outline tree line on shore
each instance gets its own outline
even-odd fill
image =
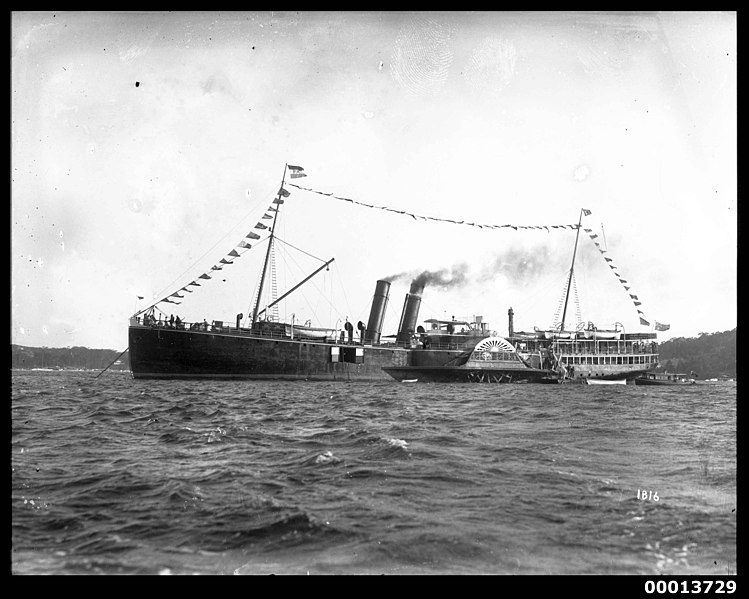
[[[727,331],[711,333],[700,333],[698,337],[685,338],[681,337],[675,338],[659,343],[659,370],[668,372],[689,374],[693,372],[698,379],[719,378],[736,378],[736,328]]]
[[[19,346],[11,344],[12,369],[29,369],[38,368],[61,369],[82,369],[101,370],[106,368],[111,364],[110,370],[130,370],[128,351],[118,358],[121,352],[107,349],[93,349],[81,346],[62,348],[36,347]]]

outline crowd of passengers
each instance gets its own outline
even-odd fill
[[[182,321],[179,316],[169,315],[171,316],[167,319],[165,315],[163,321],[160,314],[157,320],[153,314],[147,314],[143,316],[143,325],[179,329],[185,329],[186,322]],[[203,323],[197,322],[189,324],[189,330],[198,330],[207,331],[213,329],[204,318]]]

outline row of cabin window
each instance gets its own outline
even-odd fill
[[[657,357],[654,355],[644,355],[640,356],[576,356],[562,357],[561,360],[563,364],[590,364],[595,365],[604,364],[648,364],[657,362]]]

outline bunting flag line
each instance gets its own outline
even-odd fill
[[[627,285],[628,281],[622,278],[619,274],[617,266],[613,263],[613,259],[604,255],[608,252],[601,248],[599,244],[596,240],[598,235],[593,233],[592,229],[584,228],[583,230],[586,232],[602,256],[609,267],[614,273],[623,287],[627,292],[635,307],[641,306],[642,303],[636,294],[629,293],[631,286]],[[650,323],[644,318],[644,314],[640,309],[636,309],[640,317],[640,324],[646,326],[650,326]],[[583,210],[586,216],[591,212],[584,209]]]
[[[292,183],[287,184],[298,189],[309,192],[362,206],[369,208],[382,210],[411,217],[415,220],[425,220],[450,223],[458,225],[471,226],[480,228],[493,229],[511,228],[514,230],[522,229],[526,230],[529,229],[544,230],[549,232],[550,228],[555,229],[578,229],[578,224],[542,225],[543,226],[536,225],[490,224],[470,222],[421,215],[395,209],[390,207],[373,205],[358,201],[348,198],[336,196],[331,193],[327,193],[305,187]],[[281,199],[273,201],[283,203]]]
[[[224,265],[230,265],[234,264],[234,259],[241,257],[247,251],[252,248],[252,245],[243,239],[224,257],[219,260],[219,262],[212,266],[208,272],[222,270]],[[185,291],[189,293],[194,293],[188,286],[202,286],[195,279],[177,291],[154,303],[149,308],[161,302],[170,303],[179,305],[181,302],[176,302],[169,298],[183,298],[184,296],[179,294],[179,291]],[[245,235],[245,239],[258,240],[262,237],[257,233],[251,231]],[[254,228],[264,230],[271,228],[258,221]],[[211,280],[211,276],[207,272],[200,275],[197,279]],[[263,214],[262,219],[274,218],[271,215]],[[283,194],[283,188],[278,193],[286,196],[291,195],[287,192]],[[277,208],[269,207],[269,210],[277,211]],[[238,252],[236,248],[240,248],[243,252]]]

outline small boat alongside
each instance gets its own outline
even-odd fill
[[[695,379],[689,375],[682,373],[649,372],[641,375],[635,381],[637,385],[651,385],[674,386],[692,385],[696,383]]]
[[[596,378],[586,378],[585,381],[587,385],[627,385],[627,379],[625,378],[610,379]]]

